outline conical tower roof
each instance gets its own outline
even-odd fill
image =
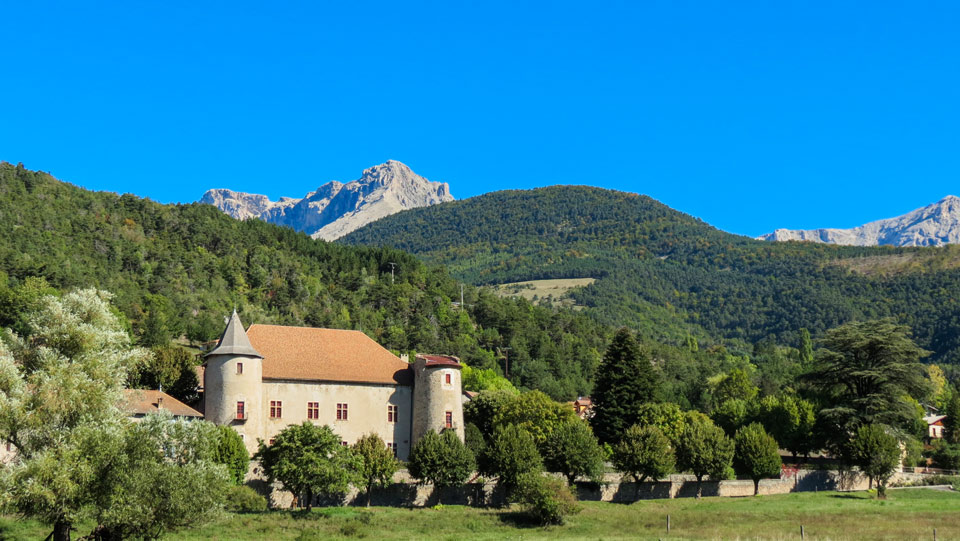
[[[260,358],[264,357],[254,349],[250,342],[238,315],[235,309],[234,310],[220,339],[216,347],[204,356],[207,357],[214,355],[241,355]]]

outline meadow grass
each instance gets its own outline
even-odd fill
[[[800,525],[804,525],[807,540],[880,539],[933,539],[933,529],[937,528],[937,540],[960,539],[960,493],[922,489],[890,491],[889,500],[877,500],[872,493],[800,493],[762,497],[650,500],[627,504],[584,502],[582,512],[569,518],[565,525],[544,528],[530,523],[518,509],[482,509],[458,506],[443,506],[439,508],[320,508],[310,513],[277,511],[255,514],[228,514],[212,524],[168,535],[168,539],[201,540],[317,540],[330,538],[480,540],[507,539],[580,539],[603,540],[636,539],[800,539]],[[36,522],[0,516],[0,539],[44,539],[50,529]],[[671,533],[666,533],[666,517],[671,516]],[[77,534],[86,534],[91,527],[83,524]]]

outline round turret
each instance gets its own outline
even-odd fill
[[[218,425],[230,425],[240,433],[250,454],[256,451],[257,445],[256,437],[262,433],[262,356],[251,345],[238,316],[234,311],[217,346],[205,355],[204,386],[204,418]]]
[[[457,357],[434,355],[417,355],[414,363],[413,420],[411,446],[415,444],[426,432],[432,429],[439,433],[444,430],[454,430],[462,441],[464,437],[461,376],[462,367]]]

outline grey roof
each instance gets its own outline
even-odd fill
[[[234,310],[216,347],[209,352],[205,354],[205,358],[214,355],[241,355],[262,358],[264,357],[254,349],[250,342],[238,315],[235,309]]]

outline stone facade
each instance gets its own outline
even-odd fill
[[[461,391],[461,370],[457,363],[451,362],[449,357],[418,355],[413,365],[414,377],[413,424],[412,439],[414,443],[429,430],[451,429],[456,431],[462,441],[464,438],[463,407],[463,395]]]

